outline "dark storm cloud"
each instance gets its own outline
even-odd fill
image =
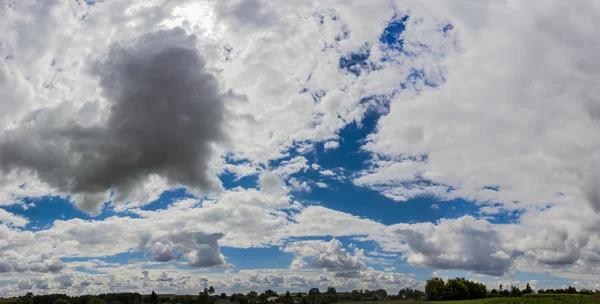
[[[115,190],[113,202],[124,203],[130,196],[134,188],[152,175],[159,175],[171,183],[199,189],[211,189],[218,187],[207,173],[213,143],[223,140],[224,96],[220,91],[217,79],[205,69],[205,61],[196,48],[196,37],[178,28],[144,35],[126,44],[113,45],[104,59],[94,65],[93,73],[98,76],[103,96],[110,102],[110,113],[101,125],[87,126],[77,117],[69,117],[64,105],[34,112],[18,128],[7,132],[0,138],[0,170],[5,173],[15,170],[27,169],[35,172],[40,179],[61,190],[72,194],[80,208],[89,212],[98,212],[109,190]]]

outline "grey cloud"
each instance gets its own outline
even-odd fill
[[[17,285],[19,289],[24,290],[30,289],[34,287],[33,286],[32,282],[28,279],[22,279],[21,281],[20,279]]]
[[[0,263],[0,273],[4,273],[9,272],[12,270],[12,266],[9,262],[3,261],[1,262]]]
[[[37,279],[33,279],[33,281],[38,289],[48,289],[52,286],[50,286],[50,282],[46,279],[41,279],[43,278]]]
[[[36,262],[28,264],[22,263],[15,261],[0,261],[0,273],[33,271],[32,272],[48,273],[49,272],[53,273],[58,272],[65,268],[66,264],[59,259],[52,259],[52,260],[41,262]]]
[[[337,272],[333,275],[335,275],[335,277],[344,278],[356,278],[361,276],[361,272],[359,271],[354,270],[352,271],[347,271]]]
[[[71,287],[73,284],[73,280],[74,276],[71,274],[63,274],[59,276],[57,276],[55,277],[55,281],[57,281],[59,285],[59,288],[63,289]]]
[[[149,249],[152,254],[153,260],[163,262],[174,260],[178,257],[178,253],[181,253],[191,266],[203,268],[225,266],[225,261],[220,252],[220,247],[217,241],[222,238],[225,234],[217,233],[209,234],[198,232],[178,232],[165,235],[149,241]]]
[[[598,181],[600,176],[597,174],[592,174],[586,177],[582,186],[581,189],[585,198],[591,207],[596,213],[600,213],[600,186],[598,185]]]
[[[406,254],[408,262],[416,266],[424,266],[436,269],[461,269],[489,275],[500,276],[506,273],[512,265],[515,254],[502,248],[502,241],[497,232],[488,222],[467,216],[456,220],[443,220],[437,226],[431,223],[410,225],[404,224],[397,225],[394,229],[408,245],[410,249]]]
[[[98,77],[103,96],[109,101],[110,113],[98,124],[89,125],[85,115],[93,114],[96,107],[91,102],[79,109],[74,109],[66,103],[56,107],[43,109],[32,113],[15,129],[5,132],[0,140],[0,171],[6,173],[17,170],[31,170],[42,180],[61,191],[71,193],[79,208],[90,213],[98,213],[110,190],[115,191],[112,200],[114,204],[125,203],[135,194],[134,190],[152,176],[160,176],[171,184],[206,190],[217,189],[220,185],[207,173],[213,144],[224,140],[223,123],[225,94],[221,94],[217,79],[205,69],[205,61],[196,48],[196,37],[178,28],[146,34],[126,44],[116,44],[111,47],[106,58],[94,64],[92,71]]]
[[[168,245],[160,243],[157,243],[152,247],[151,252],[152,260],[160,262],[166,262],[171,261],[177,258],[177,255]]]
[[[321,240],[313,241],[301,241],[288,243],[284,249],[285,252],[290,252],[295,254],[297,260],[301,260],[303,262],[305,258],[310,259],[309,264],[314,267],[326,270],[330,272],[334,272],[337,277],[356,277],[360,276],[360,271],[366,268],[366,264],[362,261],[363,251],[357,250],[354,255],[346,251],[341,242],[336,239],[332,239],[329,243]],[[297,266],[303,263],[296,263]]]
[[[169,277],[166,273],[167,272],[162,272],[159,277],[158,279],[157,277],[157,281],[166,282],[170,282],[174,280],[174,278],[173,277]]]

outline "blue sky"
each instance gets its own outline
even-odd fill
[[[598,106],[586,95],[598,87],[582,79],[594,79],[595,67],[583,68],[581,64],[596,49],[582,42],[594,37],[573,20],[561,18],[557,27],[543,25],[550,15],[566,10],[558,4],[548,6],[544,16],[533,1],[518,7],[482,3],[466,9],[451,1],[439,6],[398,1],[350,2],[344,6],[308,1],[297,6],[256,1],[188,2],[164,5],[161,0],[151,0],[142,9],[159,17],[150,20],[146,12],[107,17],[124,11],[141,12],[132,0],[117,4],[92,1],[38,4],[33,1],[1,10],[0,41],[0,98],[0,172],[0,296],[61,291],[73,294],[121,291],[194,293],[210,283],[226,293],[268,289],[280,291],[335,286],[340,290],[384,288],[393,293],[404,287],[421,288],[430,277],[465,277],[484,282],[489,287],[530,284],[536,288],[558,287],[599,288],[600,237],[596,228],[599,218],[596,147],[600,139],[592,135],[583,140],[579,134],[596,134]],[[576,8],[591,25],[600,20],[585,3]]]

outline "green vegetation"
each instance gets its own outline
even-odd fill
[[[575,288],[540,290],[536,294],[529,284],[521,290],[513,285],[505,289],[501,284],[498,289],[487,290],[484,284],[460,278],[450,279],[446,282],[439,278],[433,278],[427,281],[424,291],[407,288],[401,288],[397,294],[389,294],[385,289],[371,290],[356,290],[340,292],[333,286],[322,291],[317,288],[312,288],[307,292],[290,293],[289,291],[279,294],[275,291],[270,289],[260,293],[252,290],[246,294],[236,293],[229,295],[222,293],[218,294],[213,286],[207,287],[195,295],[156,294],[153,290],[150,294],[144,295],[137,293],[115,293],[94,295],[70,296],[64,294],[34,295],[30,293],[19,297],[7,298],[0,298],[0,304],[332,304],[336,303],[353,304],[416,304],[420,302],[447,304],[544,304],[558,303],[562,304],[595,303],[600,304],[600,291],[594,291],[583,289],[579,291]]]
[[[492,298],[472,300],[454,301],[433,301],[427,303],[450,304],[550,304],[554,303],[567,304],[577,304],[600,303],[600,299],[594,299],[594,298],[582,295],[558,295],[547,295],[541,296],[535,295],[516,298]]]
[[[425,291],[426,299],[431,301],[448,300],[456,300],[479,299],[485,298],[487,295],[487,287],[483,284],[468,280],[464,278],[458,278],[450,279],[446,282],[440,278],[433,278],[426,281]]]

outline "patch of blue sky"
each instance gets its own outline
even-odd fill
[[[60,197],[48,196],[36,198],[24,198],[23,201],[26,205],[35,204],[35,207],[32,207],[25,210],[21,205],[12,205],[3,208],[10,212],[23,216],[29,219],[28,230],[37,231],[49,228],[55,220],[66,220],[76,218],[87,220],[94,219],[90,215],[77,209],[70,201]]]
[[[102,2],[102,0],[75,0],[75,1],[78,5],[82,5],[80,4],[84,3],[88,5],[92,5],[92,6],[98,3],[98,2]]]
[[[148,253],[141,251],[126,251],[128,252],[117,253],[119,254],[109,256],[93,257],[64,257],[60,259],[65,263],[72,262],[77,262],[93,260],[98,260],[106,263],[113,264],[117,264],[124,265],[129,263],[135,261],[149,260]],[[110,266],[101,266],[104,267],[112,267]],[[118,267],[117,265],[113,267]]]
[[[226,172],[219,175],[219,177],[225,189],[230,189],[238,187],[249,188],[254,188],[258,186],[259,182],[259,175],[254,175],[244,176],[240,177],[233,173],[229,172]]]
[[[440,72],[440,80],[433,77],[428,77],[423,69],[417,69],[413,68],[407,78],[405,83],[401,84],[401,88],[406,89],[408,85],[418,86],[418,85],[422,84],[426,86],[435,88],[439,85],[438,81],[446,81],[443,77]]]
[[[441,32],[442,30],[442,32],[446,37],[453,29],[454,28],[452,24],[447,24],[443,26]]]
[[[494,214],[485,215],[485,219],[491,223],[496,224],[502,224],[517,223],[521,216],[524,214],[525,210],[520,209],[522,210],[513,210],[509,211],[501,210],[501,212]]]
[[[15,280],[0,280],[0,286],[6,286],[15,285],[19,282]]]
[[[258,174],[240,177],[234,173],[229,171],[225,171],[219,174],[219,178],[223,184],[224,188],[229,189],[237,187],[250,188],[255,188],[258,184]],[[225,157],[225,163],[233,165],[250,165],[249,161],[246,159],[233,159],[230,154]]]
[[[370,57],[370,53],[369,46],[365,45],[362,49],[356,52],[353,52],[345,56],[340,57],[339,62],[339,68],[358,77],[364,72],[368,72],[370,71],[379,69],[379,67],[369,59]]]
[[[79,267],[75,267],[74,270],[80,272],[91,274],[104,274],[106,273],[98,270],[85,267],[81,266],[77,266]]]
[[[165,209],[174,202],[180,200],[187,198],[192,198],[193,196],[184,188],[179,188],[177,189],[173,189],[165,191],[160,195],[158,199],[146,205],[142,209],[150,211],[160,210]]]
[[[402,51],[404,47],[404,39],[402,38],[402,34],[406,28],[406,22],[410,16],[401,16],[395,15],[385,28],[379,39],[380,43],[387,46],[388,48],[392,48],[399,51]]]
[[[370,158],[370,153],[361,149],[365,142],[366,136],[374,132],[378,120],[381,114],[376,111],[368,111],[361,121],[350,123],[340,130],[338,134],[339,138],[339,148],[331,150],[325,150],[324,143],[319,143],[315,145],[315,149],[304,156],[312,163],[316,163],[327,169],[343,168],[352,172],[356,172],[363,169],[365,164]],[[319,176],[310,176],[314,178]]]
[[[268,246],[270,247],[258,248],[244,248],[222,247],[220,251],[226,258],[227,263],[230,263],[236,266],[236,268],[247,269],[288,268],[292,261],[293,255],[290,253],[281,252],[278,246]]]

